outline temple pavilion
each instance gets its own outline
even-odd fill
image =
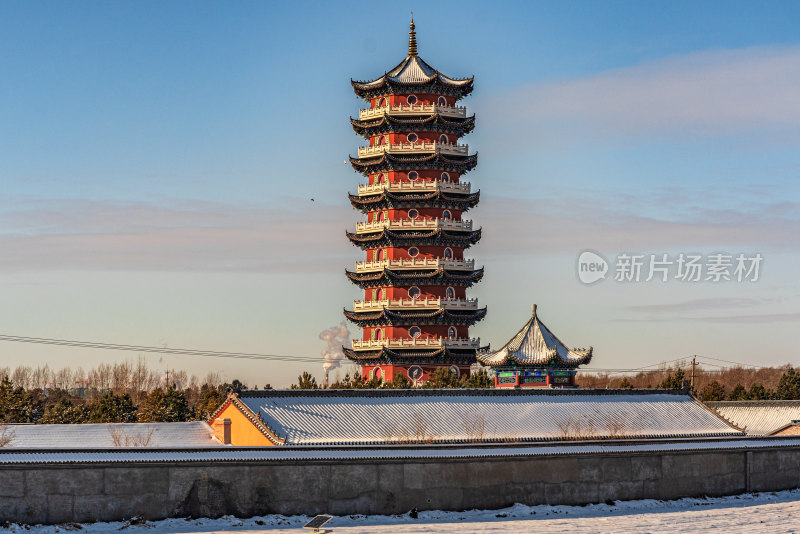
[[[446,76],[418,56],[414,21],[411,20],[407,57],[383,75],[371,81],[351,81],[355,94],[369,105],[350,121],[355,132],[368,141],[349,162],[367,180],[349,197],[352,205],[366,217],[346,237],[366,254],[365,260],[356,262],[354,271],[345,271],[348,278],[364,291],[362,300],[354,301],[352,310],[345,309],[344,315],[363,330],[363,337],[344,349],[347,358],[361,365],[363,377],[391,381],[400,372],[416,383],[425,381],[436,368],[447,367],[460,377],[475,363],[480,341],[469,336],[469,328],[487,314],[474,298],[468,298],[466,290],[481,279],[484,271],[464,256],[465,250],[479,241],[482,231],[463,215],[478,204],[479,195],[463,177],[477,165],[477,154],[470,154],[468,145],[459,143],[462,136],[472,131],[476,122],[458,102],[473,91],[473,78],[458,79]]]
[[[535,303],[532,307],[532,315],[526,324],[500,349],[492,352],[486,351],[478,353],[477,358],[480,363],[493,369],[495,374],[495,387],[501,388],[516,387],[575,387],[576,368],[580,365],[589,363],[592,357],[592,348],[584,349],[570,349],[541,322],[537,314],[537,308]]]

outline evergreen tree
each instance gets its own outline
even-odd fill
[[[384,387],[392,389],[408,389],[412,388],[412,384],[410,380],[406,377],[405,373],[396,373],[393,378],[392,382],[384,385]]]
[[[10,379],[6,375],[0,383],[0,422],[9,423],[35,423],[41,418],[43,411],[43,402],[34,400],[32,396],[21,387],[14,387]]]
[[[748,394],[746,390],[742,384],[737,384],[734,388],[729,395],[729,400],[736,401],[742,401],[748,399]]]
[[[315,379],[308,371],[304,371],[301,376],[298,376],[298,383],[291,386],[291,389],[319,389]]]
[[[464,387],[469,388],[490,388],[494,387],[493,381],[489,378],[487,373],[485,369],[480,369],[475,372],[470,374],[464,383]]]
[[[129,423],[136,422],[136,408],[128,394],[116,395],[109,391],[91,405],[91,413],[89,419],[91,423]]]
[[[663,380],[659,386],[659,388],[664,389],[683,389],[683,382],[685,377],[685,373],[682,369],[678,368],[672,373],[671,373]]]
[[[781,377],[778,384],[776,394],[777,398],[783,400],[796,400],[800,399],[800,373],[797,373],[793,368],[789,368]]]
[[[463,385],[456,376],[449,368],[442,367],[435,370],[435,372],[430,377],[427,382],[424,383],[423,388],[432,389],[457,388],[462,388]]]
[[[187,421],[190,415],[188,404],[184,393],[171,387],[165,391],[159,388],[155,389],[145,397],[138,410],[138,418],[139,422],[180,422]]]
[[[772,392],[768,390],[760,383],[755,383],[751,385],[751,386],[747,396],[748,400],[766,400],[772,397]]]
[[[618,387],[621,389],[631,389],[634,387],[633,386],[629,380],[628,377],[623,377]]]
[[[195,420],[207,420],[215,410],[221,406],[226,397],[224,392],[227,388],[225,386],[217,387],[210,386],[209,384],[203,384],[200,389],[199,397],[196,403],[192,408],[192,418]]]
[[[39,421],[39,423],[46,424],[75,424],[86,423],[90,422],[91,410],[86,404],[75,404],[63,396],[59,401],[46,407],[43,417]]]
[[[725,387],[715,380],[714,380],[703,389],[702,394],[702,401],[720,401],[725,399]]]

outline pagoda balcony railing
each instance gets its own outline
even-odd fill
[[[389,220],[356,223],[356,233],[367,233],[379,231],[385,228],[392,230],[435,229],[439,228],[462,231],[472,231],[473,224],[471,220],[466,220],[458,221],[450,219],[424,218]]]
[[[411,143],[382,144],[373,146],[362,147],[358,147],[358,157],[367,157],[380,155],[385,153],[398,154],[406,154],[427,153],[436,152],[444,154],[463,156],[468,155],[468,145],[464,144],[432,142],[417,142]]]
[[[358,193],[360,196],[380,193],[386,190],[393,192],[429,192],[439,190],[447,192],[468,193],[472,190],[470,182],[448,182],[436,180],[438,181],[416,181],[385,183],[379,183],[363,185],[358,185]]]
[[[385,347],[390,348],[438,348],[445,346],[455,348],[480,348],[480,338],[398,338],[396,339],[366,340],[352,340],[352,346],[353,350],[365,350],[376,349]]]
[[[359,110],[359,119],[363,120],[380,117],[386,114],[397,116],[410,115],[430,114],[437,113],[443,116],[447,116],[461,118],[466,118],[467,114],[467,109],[463,106],[445,106],[437,104],[416,104],[410,105],[408,104],[402,105],[386,106]]]
[[[449,260],[434,258],[426,258],[422,259],[407,259],[389,260],[367,261],[355,262],[356,273],[363,273],[381,271],[385,269],[400,270],[420,270],[435,269],[458,270],[470,271],[474,270],[474,260],[470,259],[464,260]]]
[[[476,298],[470,299],[419,298],[415,299],[409,298],[404,299],[359,300],[353,301],[354,311],[358,312],[363,311],[377,311],[385,309],[436,309],[440,308],[451,309],[474,310],[478,309],[478,301]]]

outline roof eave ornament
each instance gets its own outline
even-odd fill
[[[417,57],[417,44],[416,39],[415,26],[413,18],[413,10],[411,14],[411,19],[409,36],[409,40],[408,57]]]

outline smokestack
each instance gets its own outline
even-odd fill
[[[320,339],[327,342],[327,346],[321,352],[323,359],[324,378],[323,387],[327,390],[329,383],[329,375],[330,371],[341,366],[344,356],[342,347],[349,345],[351,341],[350,334],[345,322],[341,322],[339,326],[334,326],[321,332],[319,336]]]

